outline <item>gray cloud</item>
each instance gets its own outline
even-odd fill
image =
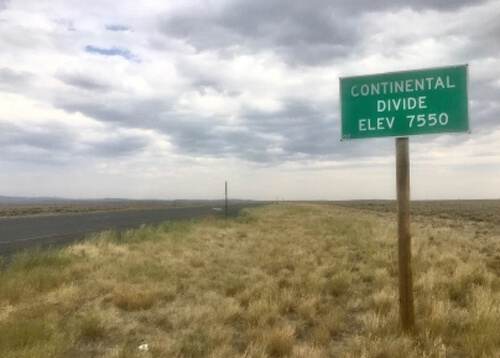
[[[0,138],[0,144],[9,146],[18,145],[24,145],[45,150],[66,150],[71,147],[71,140],[68,132],[63,128],[57,126],[45,127],[22,126],[13,124],[4,123],[0,123],[0,130],[3,134]]]
[[[74,22],[70,19],[60,18],[52,20],[57,24],[62,26],[68,31],[76,31],[76,29],[74,25]]]
[[[128,31],[130,30],[130,28],[124,25],[117,24],[114,24],[110,25],[106,25],[106,28],[107,30],[115,32]]]
[[[88,155],[98,157],[114,158],[128,156],[138,153],[147,147],[148,143],[146,138],[140,136],[125,135],[112,138],[107,138],[104,140],[99,141],[85,142],[84,144],[86,148],[82,154],[86,156]]]
[[[345,55],[348,49],[355,45],[359,34],[352,22],[345,21],[339,12],[329,6],[320,9],[308,3],[281,0],[272,2],[252,1],[235,2],[217,14],[186,12],[160,22],[160,31],[167,36],[182,39],[200,51],[208,49],[222,51],[234,46],[242,46],[251,51],[258,49],[268,48],[281,54],[291,63],[317,63],[330,59],[335,55]]]
[[[460,34],[465,40],[463,45],[456,48],[453,52],[453,57],[459,62],[469,62],[472,60],[488,57],[498,58],[500,55],[500,41],[498,40],[500,37],[500,23],[498,20],[498,14],[495,16],[490,16],[489,18],[479,22],[467,22],[463,24],[460,24],[461,28],[452,28],[448,34],[451,40],[455,37]]]
[[[54,102],[54,105],[70,113],[79,112],[89,117],[102,122],[122,125],[128,128],[161,128],[162,124],[162,114],[169,113],[170,109],[168,101],[157,98],[138,99],[130,98],[116,99],[111,102],[101,98],[92,98],[72,97],[60,95]]]
[[[480,4],[489,1],[487,0],[480,0],[474,1],[472,5],[470,0],[451,0],[445,1],[427,0],[404,2],[389,0],[353,0],[349,1],[339,0],[314,0],[307,3],[312,7],[317,4],[321,9],[329,6],[335,8],[347,15],[358,15],[365,12],[392,11],[407,7],[419,11],[426,10],[449,11],[454,11],[466,7]],[[301,0],[293,0],[299,2]]]
[[[362,38],[363,25],[358,18],[362,13],[391,10],[399,10],[407,6],[418,11],[427,10],[452,11],[470,5],[469,0],[441,1],[430,0],[407,3],[396,2],[387,0],[372,0],[347,1],[315,0],[305,2],[301,0],[280,0],[274,1],[258,0],[252,1],[238,0],[233,2],[219,11],[202,11],[194,9],[187,9],[159,22],[160,32],[166,36],[181,39],[194,47],[199,51],[212,50],[223,52],[236,47],[240,51],[254,51],[258,49],[269,49],[279,54],[290,64],[316,65],[347,56]],[[475,6],[484,1],[476,1]],[[494,29],[493,36],[498,33]]]
[[[10,123],[0,122],[0,148],[3,161],[14,161],[35,163],[43,165],[64,165],[82,157],[86,159],[93,158],[113,158],[130,156],[140,152],[148,146],[148,139],[142,135],[138,134],[123,133],[118,130],[113,133],[112,126],[109,135],[94,138],[94,136],[81,136],[67,127],[54,125],[23,126]]]
[[[273,144],[262,132],[245,129],[236,129],[221,124],[224,118],[197,118],[174,111],[166,101],[158,99],[150,98],[150,99],[131,101],[127,99],[122,102],[115,102],[111,105],[97,101],[61,101],[57,106],[69,112],[79,112],[97,120],[131,128],[152,129],[169,137],[177,152],[184,154],[194,154],[200,156],[234,156],[242,158],[254,158],[259,153],[265,153],[267,148]],[[131,143],[140,148],[142,141]],[[263,154],[257,156],[263,158]],[[117,147],[122,148],[120,143]]]
[[[6,9],[8,4],[10,0],[0,0],[0,11]]]
[[[500,87],[495,82],[495,78],[485,79],[479,79],[473,78],[469,83],[469,92],[474,96],[469,100],[470,104],[470,117],[471,125],[475,131],[484,129],[489,130],[493,127],[500,127],[500,123],[498,119],[500,116],[500,108],[497,104],[500,97]]]
[[[112,88],[111,84],[106,82],[102,79],[98,78],[85,74],[75,72],[73,73],[60,73],[56,74],[56,78],[66,84],[71,86],[89,91],[96,92],[109,92]]]
[[[465,7],[476,6],[482,3],[488,2],[490,0],[479,0],[475,1],[465,0],[453,0],[443,1],[427,0],[418,1],[412,2],[409,6],[417,10],[422,10],[429,9],[441,11],[454,11]]]
[[[167,126],[172,142],[179,152],[200,156],[213,157],[235,157],[249,161],[262,163],[269,162],[276,162],[282,157],[268,152],[268,148],[274,146],[275,142],[261,133],[243,129],[219,126],[221,127],[216,127],[205,124],[180,122],[170,122]]]
[[[13,92],[22,92],[30,83],[35,76],[31,73],[22,71],[22,72],[12,70],[12,69],[3,67],[5,68],[0,68],[0,89],[2,89]]]
[[[72,152],[74,148],[71,133],[64,128],[57,126],[36,126],[24,126],[8,123],[0,123],[0,131],[2,134],[0,137],[0,146],[2,153],[2,160],[7,161],[13,161],[30,162],[45,165],[63,164],[65,161],[66,153]]]

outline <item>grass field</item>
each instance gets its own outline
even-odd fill
[[[495,358],[500,356],[500,237],[495,223],[465,219],[461,216],[440,217],[417,215],[412,225],[415,298],[417,329],[414,336],[401,335],[398,313],[396,227],[393,213],[330,205],[306,204],[278,204],[244,211],[237,219],[166,223],[158,228],[147,228],[123,233],[103,232],[87,242],[61,250],[18,255],[0,271],[0,357],[189,357],[237,357],[260,358],[268,357],[473,358]]]

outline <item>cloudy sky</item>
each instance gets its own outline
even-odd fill
[[[230,197],[277,200],[308,199],[391,199],[395,197],[395,150],[393,137],[340,142],[339,77],[462,64],[469,64],[470,134],[416,136],[410,138],[412,199],[500,198],[500,1],[464,0],[437,1],[337,0],[0,0],[0,195],[87,198],[115,197],[168,199],[183,198],[222,198],[225,180],[229,181]]]

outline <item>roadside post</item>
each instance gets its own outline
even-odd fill
[[[415,328],[415,318],[413,292],[413,283],[411,259],[410,173],[409,148],[409,136],[418,135],[469,132],[468,89],[468,65],[455,66],[340,78],[341,136],[342,141],[348,140],[387,137],[396,137],[396,177],[398,240],[399,295],[401,325],[405,332],[413,332]]]
[[[226,180],[225,182],[225,215],[227,219],[229,215],[228,208],[228,185]]]
[[[411,257],[411,239],[410,226],[411,222],[410,211],[410,178],[409,155],[409,138],[396,138],[396,181],[397,203],[398,239],[398,255],[400,314],[402,326],[405,331],[413,331],[415,326],[414,300],[413,297],[413,283]]]

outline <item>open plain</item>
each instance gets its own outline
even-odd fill
[[[5,357],[214,357],[281,357],[410,358],[414,357],[455,358],[492,358],[500,356],[500,250],[499,221],[486,215],[419,214],[415,205],[412,227],[414,282],[417,328],[414,335],[401,334],[397,290],[397,244],[395,216],[389,206],[342,204],[280,204],[243,210],[238,217],[227,220],[214,217],[192,221],[168,222],[160,226],[122,232],[109,231],[94,235],[90,240],[60,250],[26,253],[15,256],[0,272],[0,356]]]

